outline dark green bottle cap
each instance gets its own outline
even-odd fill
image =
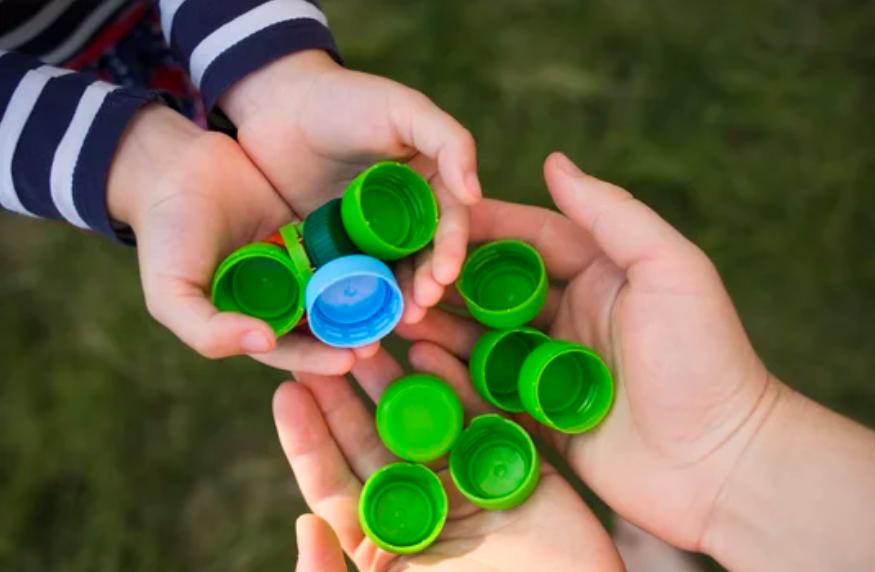
[[[477,506],[491,510],[506,510],[522,504],[534,491],[540,478],[540,462],[534,442],[525,430],[514,422],[497,415],[483,415],[474,419],[463,433],[450,455],[449,466],[452,479],[464,496]]]
[[[610,411],[614,396],[614,384],[610,371],[600,357],[592,350],[584,346],[564,341],[551,341],[536,348],[525,360],[520,376],[519,395],[527,412],[538,421],[564,433],[580,433],[591,429],[599,424]]]
[[[394,162],[382,162],[374,165],[358,176],[347,189],[342,199],[342,215],[345,228],[353,242],[366,254],[384,261],[398,260],[421,250],[430,243],[435,234],[439,216],[437,200],[429,184],[417,173],[405,165]]]
[[[446,454],[457,440],[463,428],[463,409],[460,401],[449,385],[434,376],[423,374],[415,374],[402,378],[390,385],[379,402],[376,413],[376,423],[380,437],[389,449],[400,458],[416,462],[429,462]]]
[[[214,276],[212,291],[213,302],[220,311],[235,312],[249,315],[267,322],[280,337],[295,327],[304,313],[304,291],[307,278],[293,262],[287,250],[278,245],[266,243],[256,243],[237,250],[224,260]]]
[[[473,385],[484,399],[503,410],[516,413],[523,412],[524,408],[519,395],[519,377],[524,361],[535,348],[551,340],[548,335],[532,328],[523,327],[514,329],[489,331],[481,337],[473,349],[469,365]]]
[[[525,324],[537,316],[547,300],[549,282],[544,262],[536,250],[524,242],[512,240],[503,240],[485,244],[471,253],[463,266],[457,287],[474,318],[487,326],[498,329],[516,328]]]
[[[440,480],[436,474],[424,466],[404,463],[396,463],[384,467],[372,475],[365,484],[359,501],[359,521],[364,532],[377,547],[396,554],[408,554],[422,551],[435,541],[442,530],[448,514],[448,498]]]
[[[304,246],[311,262],[315,268],[319,268],[335,259],[354,254],[361,254],[360,250],[354,244],[345,230],[341,213],[341,199],[333,199],[309,215],[299,229],[303,231]]]

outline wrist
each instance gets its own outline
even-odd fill
[[[246,76],[230,87],[219,99],[218,105],[235,125],[242,125],[247,119],[279,98],[287,99],[302,91],[323,73],[343,68],[324,50],[306,50],[282,57]]]
[[[145,107],[133,116],[121,138],[110,168],[107,184],[107,206],[110,217],[114,220],[136,227],[137,217],[155,197],[157,179],[168,172],[178,162],[184,151],[202,135],[203,131],[178,113],[161,105],[154,104]]]
[[[856,569],[854,565],[874,555],[868,537],[875,520],[866,503],[875,497],[875,481],[868,476],[875,472],[875,438],[870,431],[840,416],[779,383],[781,389],[775,396],[758,430],[741,457],[717,501],[703,545],[708,553],[729,569],[809,570]]]

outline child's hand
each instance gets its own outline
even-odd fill
[[[424,309],[438,302],[446,285],[453,283],[463,263],[468,233],[468,206],[480,200],[481,192],[476,172],[475,144],[469,132],[420,93],[386,79],[343,69],[322,51],[307,51],[288,56],[242,79],[225,94],[219,103],[238,128],[238,140],[248,155],[292,207],[298,217],[303,217],[340,193],[355,176],[376,161],[387,158],[407,162],[431,182],[442,208],[442,218],[435,240],[434,253],[426,252],[417,257],[412,299],[408,300],[406,320],[415,321],[424,316]],[[412,275],[413,267],[401,270]]]
[[[700,551],[716,501],[739,457],[782,390],[755,354],[719,277],[708,258],[655,213],[622,189],[580,173],[564,156],[554,155],[546,161],[545,176],[555,203],[566,217],[548,210],[487,200],[472,210],[472,240],[477,243],[513,237],[531,243],[542,254],[552,278],[567,283],[552,288],[547,307],[534,324],[554,337],[579,342],[600,352],[614,373],[617,384],[616,403],[604,424],[589,433],[569,437],[537,426],[594,491],[626,518],[681,548]],[[398,332],[413,340],[426,340],[413,346],[411,355],[414,368],[455,380],[467,377],[466,361],[483,328],[469,320],[435,309],[418,326],[403,326]],[[537,425],[527,416],[523,424],[533,428]]]
[[[280,440],[308,506],[337,532],[342,547],[361,571],[401,570],[490,572],[494,570],[528,572],[534,570],[588,570],[607,572],[623,570],[622,563],[606,531],[568,483],[553,468],[542,463],[542,476],[535,493],[523,504],[508,511],[484,511],[469,503],[451,483],[445,458],[430,465],[439,473],[449,495],[449,518],[438,540],[419,555],[397,556],[378,549],[362,532],[358,518],[358,503],[364,480],[378,469],[397,460],[380,442],[373,416],[346,378],[295,374],[299,383],[286,383],[278,389],[274,401],[274,413]],[[382,349],[374,358],[359,362],[352,370],[359,384],[377,402],[388,384],[402,375],[401,367]],[[465,371],[446,377],[461,399],[467,417],[491,410],[471,388]]]
[[[330,348],[312,339],[292,334],[277,340],[268,324],[241,314],[218,312],[208,299],[212,275],[223,257],[245,244],[268,237],[293,217],[289,207],[231,139],[218,134],[204,132],[171,110],[153,105],[137,114],[124,135],[110,172],[107,197],[109,211],[113,219],[131,224],[137,236],[141,273],[147,306],[154,317],[202,355],[215,358],[248,353],[260,361],[282,369],[298,369],[328,374],[347,372],[356,358],[351,351]]]
[[[336,535],[329,525],[322,518],[309,514],[299,517],[296,526],[296,536],[298,547],[298,557],[296,572],[347,572],[343,551]]]

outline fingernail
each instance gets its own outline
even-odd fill
[[[482,196],[482,188],[477,174],[473,172],[466,175],[466,185],[468,192],[472,199],[479,200]]]
[[[575,177],[579,177],[583,175],[583,172],[565,155],[560,153],[561,158],[558,165],[560,169],[570,176]]]
[[[264,334],[259,331],[249,331],[241,338],[241,347],[245,353],[265,353],[270,351],[272,347],[271,341]]]

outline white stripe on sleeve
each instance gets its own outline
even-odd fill
[[[270,26],[286,21],[300,19],[313,19],[327,27],[327,20],[323,13],[313,5],[303,0],[272,0],[227,23],[216,30],[204,39],[193,51],[190,58],[190,72],[193,82],[200,88],[205,72],[218,57],[232,46],[245,39]]]
[[[18,143],[24,128],[43,90],[50,80],[73,72],[47,66],[43,66],[25,73],[12,95],[0,123],[0,206],[11,211],[30,216],[35,216],[23,207],[15,188],[12,170],[12,163]]]
[[[29,19],[6,34],[0,37],[0,45],[8,49],[15,49],[31,40],[45,30],[57,20],[76,0],[52,0]]]
[[[78,50],[82,48],[91,36],[106,23],[113,13],[124,5],[128,0],[105,0],[100,6],[93,11],[63,43],[48,53],[39,56],[42,61],[51,64],[60,64],[74,55]]]
[[[175,16],[179,8],[181,7],[185,0],[160,0],[161,24],[167,44],[170,45],[171,39],[172,28]]]
[[[81,228],[88,228],[75,206],[73,190],[73,175],[89,131],[107,96],[119,87],[104,82],[98,81],[88,87],[81,98],[73,117],[54,155],[50,177],[52,198],[59,212],[67,221]]]

